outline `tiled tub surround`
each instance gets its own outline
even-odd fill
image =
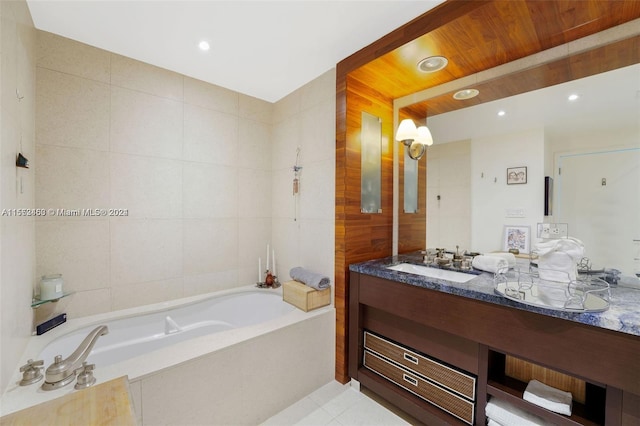
[[[333,276],[335,70],[331,70],[274,104],[45,32],[37,32],[36,179],[35,206],[48,209],[117,208],[128,209],[128,217],[44,217],[36,220],[36,275],[62,273],[66,289],[76,293],[58,303],[55,310],[68,313],[70,318],[123,309],[255,283],[256,262],[269,240],[279,256],[278,270],[287,271],[298,264]],[[294,197],[290,194],[297,147],[301,148],[299,165],[304,166],[294,222]]]
[[[126,374],[129,378],[136,412],[140,424],[258,424],[333,379],[333,343],[335,328],[335,311],[331,306],[307,313],[296,309],[278,318],[258,324],[198,337],[111,365],[103,366],[97,364],[94,372],[99,384]],[[49,342],[76,329],[107,322],[118,318],[136,316],[200,301],[207,298],[254,291],[282,294],[279,290],[257,290],[253,286],[185,299],[72,320],[44,335],[32,337],[23,358],[35,358]],[[40,389],[41,383],[25,387],[16,386],[20,375],[17,371],[2,398],[2,415],[73,392],[72,384],[58,390],[45,392]]]
[[[388,267],[404,262],[409,263],[422,264],[422,256],[418,254],[407,254],[350,265],[350,270],[356,272],[424,288],[518,309],[564,319],[607,329],[640,336],[640,289],[628,288],[621,286],[611,286],[610,308],[606,312],[592,313],[576,313],[540,308],[518,303],[505,298],[494,292],[493,274],[484,272],[466,283],[458,283],[406,273],[388,269]],[[525,271],[528,267],[528,261],[519,258],[519,266]]]

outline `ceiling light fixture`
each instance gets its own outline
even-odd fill
[[[572,94],[568,96],[568,100],[570,101],[574,101],[578,100],[580,96],[577,94]]]
[[[398,127],[396,134],[396,140],[401,142],[408,147],[408,153],[410,158],[414,160],[419,160],[424,154],[427,146],[433,145],[433,138],[427,126],[416,127],[415,123],[410,119],[403,119]]]
[[[507,113],[503,110],[499,110],[501,111],[498,111],[497,115],[501,117],[505,115]]]
[[[465,100],[470,99],[478,95],[479,91],[476,89],[465,89],[457,92],[453,95],[453,98],[457,100]]]
[[[203,40],[199,42],[198,47],[203,51],[208,51],[210,48],[210,46],[208,42],[204,40]]]
[[[447,58],[443,56],[433,56],[422,59],[418,62],[417,66],[418,70],[425,73],[429,73],[438,71],[443,69],[447,66],[448,62]]]

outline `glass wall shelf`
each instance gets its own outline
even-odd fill
[[[66,292],[62,294],[59,298],[53,299],[41,300],[35,296],[32,300],[31,306],[32,308],[36,308],[44,304],[52,302],[56,302],[62,298],[69,296],[75,293],[75,292],[71,291],[73,292]]]

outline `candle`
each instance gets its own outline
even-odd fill
[[[256,282],[261,282],[262,275],[261,258],[259,258],[258,271],[258,281]]]
[[[276,276],[276,262],[275,251],[273,248],[272,253],[272,257],[273,271],[273,275]]]
[[[266,270],[269,270],[269,254],[270,256],[269,249],[269,244],[267,244],[267,255],[266,266]]]

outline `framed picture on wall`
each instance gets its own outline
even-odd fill
[[[516,167],[514,168],[507,168],[507,185],[516,184],[527,184],[527,167]]]
[[[517,250],[521,253],[529,253],[531,231],[530,226],[526,226],[504,225],[503,247],[503,251]]]

